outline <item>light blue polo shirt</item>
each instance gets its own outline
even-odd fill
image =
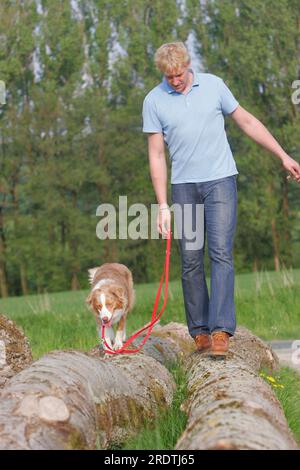
[[[224,126],[224,116],[233,112],[239,104],[229,89],[221,78],[215,75],[207,73],[197,73],[191,68],[194,76],[192,87],[186,95],[178,92],[170,86],[165,78],[162,82],[148,93],[144,100],[143,107],[143,133],[162,133],[169,152],[171,163],[171,184],[209,181],[233,175],[238,173],[236,166],[227,138]]]

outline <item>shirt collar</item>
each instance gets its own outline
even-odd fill
[[[166,78],[167,77],[164,77],[162,83],[166,91],[170,94],[174,93],[178,93],[168,82]],[[192,87],[199,86],[199,79],[197,75],[197,74],[193,68],[189,68],[189,72],[190,70],[193,74],[193,80]]]

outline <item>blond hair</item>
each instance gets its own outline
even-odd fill
[[[156,52],[154,58],[155,64],[158,69],[165,74],[172,73],[170,72],[176,71],[190,63],[190,56],[188,50],[182,42],[164,43]]]

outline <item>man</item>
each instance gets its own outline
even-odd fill
[[[148,93],[144,101],[143,110],[143,132],[148,133],[148,148],[151,178],[159,206],[159,211],[157,223],[160,234],[166,237],[170,227],[170,211],[167,202],[167,168],[165,158],[164,141],[168,147],[172,165],[171,187],[172,191],[172,202],[182,208],[189,203],[193,209],[198,204],[204,204],[204,228],[206,232],[211,269],[211,286],[209,299],[204,269],[204,246],[200,249],[187,249],[187,238],[184,232],[179,240],[182,266],[182,283],[186,315],[189,332],[194,339],[199,352],[209,351],[212,356],[226,357],[229,344],[229,338],[234,335],[236,324],[234,298],[234,272],[232,251],[236,224],[237,200],[236,178],[238,173],[226,135],[224,127],[224,116],[229,115],[248,136],[278,157],[292,178],[300,183],[300,165],[287,154],[260,121],[241,107],[221,78],[207,73],[196,73],[190,66],[190,57],[183,43],[177,42],[162,45],[155,54],[155,62],[157,67],[164,75],[163,81]],[[195,210],[192,210],[192,221],[195,225]]]

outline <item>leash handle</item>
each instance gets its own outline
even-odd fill
[[[151,320],[147,325],[143,327],[130,337],[124,344],[121,348],[117,350],[113,350],[106,342],[104,333],[105,329],[105,324],[102,325],[101,339],[104,345],[108,349],[104,349],[105,353],[114,355],[115,354],[128,354],[135,353],[139,352],[144,345],[148,339],[154,326],[160,319],[165,309],[167,302],[168,295],[169,273],[170,258],[171,246],[171,241],[172,233],[169,229],[167,240],[166,253],[164,267],[159,286],[156,296],[152,313]],[[148,331],[145,336],[138,348],[134,349],[126,349],[141,333],[148,329]],[[162,287],[165,280],[164,299],[163,305],[157,316],[158,303],[160,299]]]

